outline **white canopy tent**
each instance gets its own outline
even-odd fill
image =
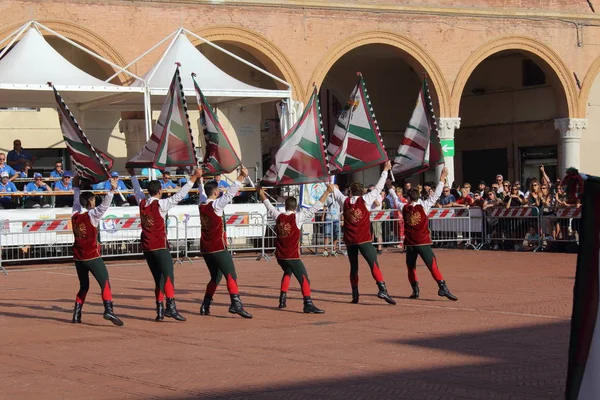
[[[128,71],[122,71],[121,67],[37,22],[31,20],[0,42],[0,46],[10,41],[0,53],[0,107],[30,107],[34,108],[57,107],[52,90],[46,83],[51,81],[71,108],[84,110],[93,105],[108,104],[129,98],[143,101],[145,87],[141,86],[122,86],[108,83],[115,76],[103,81],[92,76],[73,65],[55,50],[44,38],[41,32],[45,31],[67,42],[95,58],[135,79],[142,79]]]

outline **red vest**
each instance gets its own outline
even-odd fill
[[[148,199],[144,199],[139,203],[140,217],[142,229],[141,238],[142,251],[150,251],[168,248],[167,247],[167,237],[165,224],[165,220],[160,213],[159,201],[155,200],[147,206]]]
[[[201,222],[201,236],[200,244],[201,252],[206,253],[213,253],[225,250],[227,248],[226,241],[226,235],[224,229],[223,217],[217,215],[211,203],[208,203],[199,205],[199,210]]]
[[[98,235],[98,231],[97,227],[93,226],[87,212],[83,213],[78,212],[71,216],[73,234],[75,239],[73,246],[73,258],[78,261],[83,261],[95,259],[101,257],[101,247],[97,239]]]
[[[404,245],[410,246],[423,245],[431,245],[432,243],[430,236],[429,223],[428,216],[421,204],[411,205],[413,204],[407,204],[402,208],[402,213],[404,221],[405,233]]]
[[[288,215],[284,214],[280,214],[277,218],[275,227],[277,236],[275,243],[276,248],[275,253],[277,259],[287,260],[300,259],[300,242],[301,232],[296,223],[296,217],[294,213]]]
[[[370,214],[362,197],[358,197],[354,204],[350,204],[350,196],[345,200],[343,209],[344,221],[344,241],[346,245],[360,244],[372,241],[370,230]]]

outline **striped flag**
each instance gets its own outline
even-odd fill
[[[168,93],[162,107],[161,112],[152,132],[151,136],[143,148],[136,156],[126,163],[127,168],[152,168],[163,170],[167,167],[197,166],[198,162],[196,157],[194,141],[187,111],[187,106],[179,72],[179,65],[177,65]]]
[[[416,105],[394,160],[394,164],[392,170],[397,179],[424,172],[444,162],[442,151],[437,128],[437,123],[426,77],[423,80],[421,89],[419,93]]]
[[[363,76],[359,72],[358,81],[336,123],[327,150],[331,172],[339,173],[359,171],[389,161],[382,141],[380,132]]]
[[[94,183],[98,183],[110,179],[110,175],[108,171],[112,168],[113,163],[113,159],[93,146],[89,141],[78,123],[58,92],[53,85],[49,83],[53,90],[57,104],[57,110],[62,133],[72,162],[79,176]]]
[[[587,177],[582,200],[582,213],[580,231],[580,241],[577,261],[571,329],[567,382],[565,400],[597,400],[600,396],[600,317],[599,313],[600,243],[600,178],[594,177]]]
[[[316,86],[305,109],[297,123],[286,133],[274,158],[273,164],[262,179],[262,184],[283,185],[294,185],[329,181],[329,174],[325,152],[321,115]]]
[[[203,129],[206,146],[203,163],[203,171],[212,174],[230,173],[237,168],[241,164],[241,160],[235,151],[225,131],[222,127],[206,98],[204,96],[195,79],[195,74],[191,74],[194,83],[200,114],[201,125]]]

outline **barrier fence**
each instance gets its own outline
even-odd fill
[[[460,244],[477,249],[527,250],[532,251],[547,248],[560,251],[577,244],[581,214],[581,208],[492,208],[485,210],[478,208],[435,208],[429,212],[429,227],[434,245]],[[69,217],[43,220],[5,220],[0,223],[0,268],[5,271],[3,265],[8,262],[25,262],[43,260],[71,259],[73,238],[71,223]],[[242,212],[231,215],[224,215],[228,250],[234,254],[240,253],[245,254],[254,253],[258,259],[269,260],[275,249],[275,222],[258,212]],[[323,212],[318,212],[313,219],[302,224],[300,248],[303,254],[337,255],[346,253],[343,241],[343,220],[333,219]],[[139,217],[114,217],[101,220],[99,227],[103,257],[139,256],[143,254],[140,244],[141,227]],[[166,221],[168,242],[175,262],[182,262],[200,254],[200,243],[201,227],[200,216],[186,214],[182,216],[168,216]],[[371,211],[371,230],[375,246],[402,247],[404,239],[403,219],[400,211],[392,209]]]

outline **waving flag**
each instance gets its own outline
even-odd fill
[[[329,173],[325,154],[323,132],[319,103],[316,88],[308,102],[306,107],[298,122],[286,133],[275,156],[273,164],[262,179],[262,184],[283,185],[292,185],[329,181]]]
[[[330,139],[327,149],[331,171],[337,173],[358,171],[389,161],[382,140],[378,125],[362,74],[358,73],[358,81],[338,119]]]
[[[126,163],[127,168],[152,168],[163,170],[167,167],[197,166],[195,147],[184,94],[179,71],[179,65],[177,65],[168,93],[162,107],[161,112],[150,138],[140,152],[136,156]]]
[[[220,124],[210,105],[200,89],[195,79],[195,74],[192,74],[200,113],[201,125],[203,129],[206,146],[203,164],[203,168],[204,172],[214,174],[229,173],[236,169],[241,163],[240,158],[235,151],[225,131]]]
[[[595,400],[599,398],[600,390],[600,337],[600,309],[599,305],[600,277],[600,178],[589,176],[585,182],[585,187],[582,200],[582,211],[580,231],[580,240],[577,260],[572,317],[567,380],[565,400]]]
[[[111,178],[108,170],[112,169],[113,159],[104,153],[95,149],[89,141],[78,123],[58,92],[51,83],[48,83],[54,92],[58,107],[57,110],[62,133],[72,162],[78,174],[81,178],[89,180],[93,183],[98,183]]]
[[[392,171],[398,179],[400,178],[424,172],[444,162],[442,151],[437,129],[437,123],[435,118],[433,105],[428,86],[427,79],[424,78],[414,111],[407,127],[402,141],[396,154]]]

